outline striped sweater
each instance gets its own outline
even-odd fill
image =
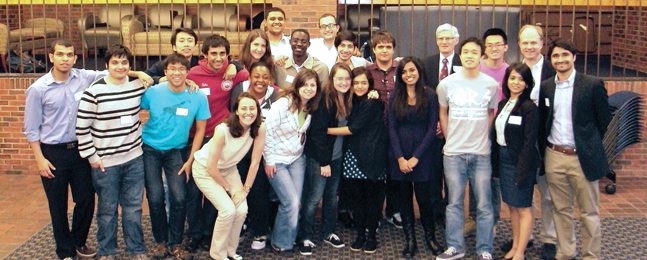
[[[104,77],[91,84],[84,92],[79,104],[76,126],[76,133],[79,144],[79,151],[81,156],[88,159],[90,163],[94,163],[101,159],[103,166],[108,167],[122,164],[142,155],[141,142],[141,132],[139,115],[141,99],[145,89],[139,81],[126,82],[120,85],[109,84]]]

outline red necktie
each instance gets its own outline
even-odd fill
[[[439,80],[441,80],[448,76],[448,70],[447,66],[448,60],[445,58],[442,60],[443,66],[441,70],[441,73],[439,77]]]

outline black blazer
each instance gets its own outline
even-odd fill
[[[424,81],[425,85],[429,87],[435,91],[439,82],[439,70],[440,54],[436,54],[423,59],[422,61],[426,74]],[[453,66],[461,66],[461,62],[458,53],[455,52],[452,61],[452,66],[447,68],[449,69],[448,75],[455,73]]]
[[[573,131],[578,159],[585,176],[590,181],[595,181],[607,175],[609,171],[609,168],[602,139],[606,131],[606,129],[611,119],[611,115],[607,98],[607,91],[602,80],[596,77],[583,74],[576,72],[573,89],[572,108],[572,117]],[[555,91],[556,85],[554,81],[556,77],[552,77],[541,83],[539,102],[540,122],[539,135],[539,144],[540,152],[544,155],[547,143],[547,138],[551,130],[554,118],[554,112],[553,108]],[[547,106],[546,99],[550,100]]]
[[[383,119],[384,104],[381,100],[369,99],[354,96],[352,111],[348,121],[348,127],[352,135],[346,137],[344,144],[345,149],[350,149],[357,160],[358,168],[371,180],[376,181],[379,177],[384,175],[388,159],[388,134]]]
[[[541,82],[535,82],[535,86],[539,87],[541,83],[551,77],[555,76],[556,72],[551,63],[550,60],[549,61],[545,55],[544,57],[542,66],[541,77]]]
[[[327,134],[327,128],[332,127],[338,127],[338,121],[336,117],[336,107],[332,104],[329,111],[326,107],[325,102],[325,98],[321,97],[317,109],[312,113],[310,126],[306,132],[306,138],[307,142],[305,144],[304,152],[307,158],[311,158],[318,162],[322,167],[331,164],[333,148],[336,136],[330,135]]]
[[[526,187],[534,184],[536,180],[536,171],[540,164],[539,153],[537,146],[537,138],[539,122],[539,113],[537,107],[532,100],[528,99],[516,104],[509,116],[521,116],[521,125],[510,124],[507,120],[505,127],[504,134],[508,153],[516,166],[514,184]],[[497,136],[493,121],[490,135],[491,143],[492,177],[499,177],[499,150],[501,147],[496,140]],[[508,99],[504,99],[499,103],[497,115],[494,117],[495,122],[508,100]]]

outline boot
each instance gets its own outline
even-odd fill
[[[416,255],[418,251],[417,244],[417,240],[415,234],[415,227],[413,223],[408,221],[404,221],[404,217],[403,220],[403,228],[405,241],[404,246],[404,250],[403,248],[402,255],[407,258],[407,255],[412,258]]]
[[[436,256],[441,253],[442,253],[442,248],[438,241],[437,240],[435,234],[435,223],[432,221],[424,221],[423,226],[425,233],[425,241],[428,249],[431,251],[432,255]]]

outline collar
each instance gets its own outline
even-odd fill
[[[540,58],[538,60],[531,68],[531,69],[538,68],[542,68],[544,60],[544,56],[540,54]],[[525,63],[525,59],[524,58],[521,62]]]
[[[53,77],[52,73],[53,67],[48,73],[44,75],[45,82],[47,86],[54,84],[54,83],[58,83]],[[74,68],[70,68],[70,74],[66,80],[62,83],[66,83],[69,82],[70,79],[77,78],[78,76],[78,69]]]
[[[300,68],[304,67],[310,69],[313,67],[315,59],[311,56],[308,53],[308,56],[301,66],[297,66]],[[294,66],[295,64],[293,58],[293,56],[290,56],[288,60],[285,61],[284,68],[289,68]]]
[[[445,57],[441,54],[443,53],[439,53],[440,58],[439,60],[441,63],[443,59],[447,59],[449,63],[450,62],[454,61],[453,60],[453,58],[455,54],[455,52],[451,52],[453,53],[446,57]]]
[[[370,65],[369,66],[369,70],[372,67],[373,70],[375,70],[379,71],[384,72],[377,64],[377,62],[374,63]],[[390,68],[385,72],[388,72],[392,70],[392,69],[396,69],[398,65],[398,61],[394,60],[392,60],[392,63]],[[352,60],[352,57],[351,58]]]
[[[562,81],[558,81],[558,77],[556,75],[555,78],[555,83],[557,88],[566,88],[570,87],[574,85],[574,81],[576,73],[575,67],[569,76],[566,80]],[[559,84],[561,83],[567,83],[565,84]]]

